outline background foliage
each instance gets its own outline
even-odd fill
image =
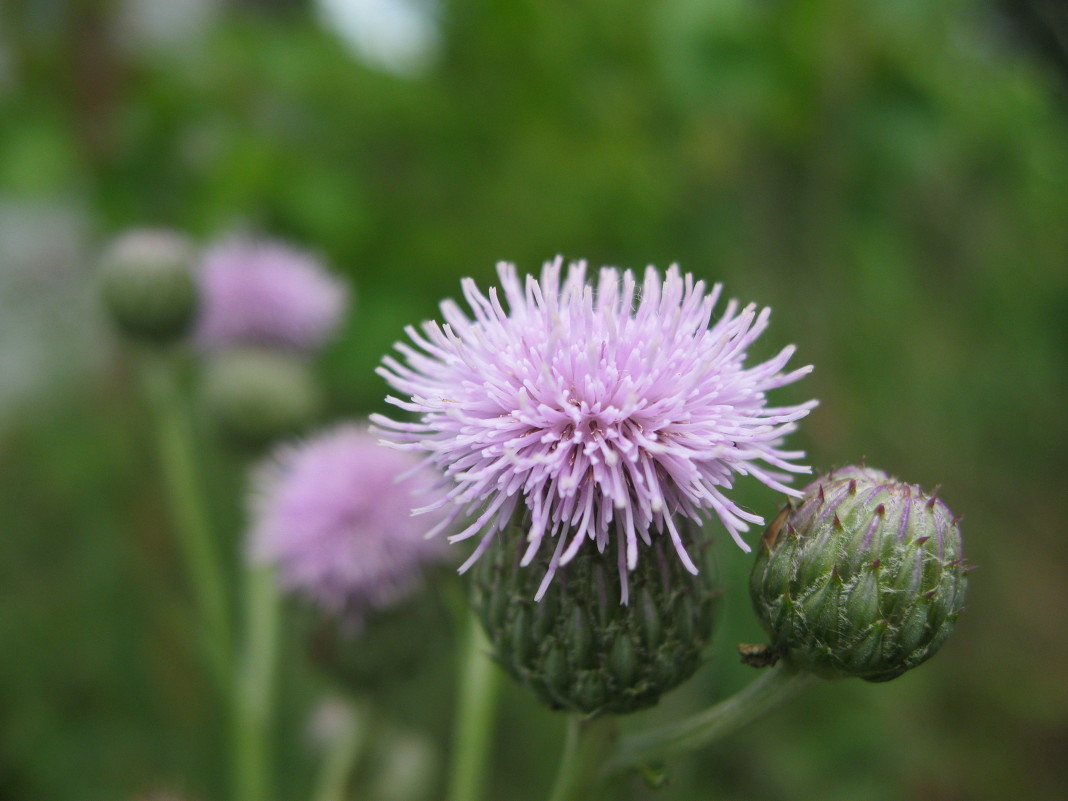
[[[93,256],[104,239],[128,226],[155,223],[180,227],[205,240],[242,226],[314,246],[356,286],[357,312],[321,364],[335,416],[380,410],[386,387],[371,371],[405,324],[429,317],[465,274],[490,283],[495,260],[508,259],[531,271],[556,253],[629,267],[672,263],[726,285],[728,295],[776,309],[761,356],[792,340],[817,372],[783,394],[822,399],[796,440],[824,468],[860,459],[930,487],[961,513],[970,561],[979,564],[957,633],[934,662],[888,685],[829,684],[674,771],[672,785],[657,794],[634,782],[629,799],[1057,799],[1068,784],[1068,582],[1065,577],[1068,302],[1068,108],[1055,64],[1030,51],[1002,12],[978,0],[843,3],[826,0],[636,0],[626,6],[605,0],[444,0],[433,7],[439,39],[425,66],[400,74],[366,63],[304,3],[195,3],[203,18],[178,38],[135,36],[127,3],[34,0],[5,5],[0,28],[0,609],[0,799],[105,801],[166,787],[206,800],[223,794],[219,714],[193,652],[187,603],[129,357],[108,336],[92,302]],[[518,688],[507,690],[489,798],[504,801],[542,798],[551,779],[562,723]],[[712,664],[645,718],[666,717],[729,692],[752,678],[732,654],[733,642],[761,638],[744,590],[749,559],[725,543],[719,550],[729,585],[727,616]],[[453,654],[430,654],[425,671],[386,698],[390,715],[447,754]],[[304,732],[309,702],[320,687],[295,646],[286,663],[286,733],[279,737],[280,798],[299,798],[314,758]],[[240,528],[241,463],[224,453],[205,453],[217,509]],[[738,490],[753,510],[770,515],[778,499],[742,480]]]

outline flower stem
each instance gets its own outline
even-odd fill
[[[265,801],[271,796],[271,741],[274,681],[277,651],[280,601],[278,586],[272,567],[250,564],[244,572],[244,643],[235,683],[233,729],[234,786],[236,801]]]
[[[570,715],[563,753],[554,786],[549,801],[591,801],[597,797],[597,788],[603,778],[601,770],[605,760],[611,753],[618,737],[618,721],[614,715],[607,714],[593,717]]]
[[[454,749],[446,800],[451,801],[479,801],[487,779],[488,747],[500,685],[499,669],[492,662],[488,654],[489,647],[477,618],[472,614],[467,614],[465,639],[459,673],[458,704],[453,740]]]
[[[684,720],[655,729],[623,737],[604,772],[609,773],[635,768],[670,755],[696,750],[734,731],[788,700],[819,681],[817,677],[781,662],[742,690],[711,707]]]
[[[368,704],[355,701],[337,701],[345,704],[346,715],[343,724],[330,743],[323,760],[314,796],[314,801],[346,801],[349,782],[353,772],[358,764],[368,738],[370,714]]]
[[[147,354],[143,364],[145,387],[155,420],[156,445],[178,539],[204,630],[204,644],[209,665],[221,691],[226,693],[230,685],[233,656],[232,626],[223,568],[217,552],[198,480],[193,432],[183,394],[178,384],[172,356],[162,349]]]

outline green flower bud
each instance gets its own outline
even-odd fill
[[[224,436],[236,444],[249,447],[258,447],[300,430],[313,422],[321,406],[320,391],[314,376],[307,364],[297,356],[280,352],[254,349],[239,349],[220,354],[207,362],[203,386],[203,397],[209,415]]]
[[[197,292],[191,272],[194,249],[185,236],[166,230],[139,230],[128,233],[116,240],[102,257],[101,278],[103,300],[112,317],[121,330],[131,338],[163,343],[180,338],[189,328],[196,312]]]
[[[857,676],[870,681],[887,681],[932,657],[950,633],[963,604],[967,580],[958,521],[940,499],[875,469],[848,466],[816,481],[805,490],[802,498],[787,505],[765,532],[749,582],[754,605],[772,640],[772,650],[804,669],[829,679]]]
[[[540,602],[534,600],[548,563],[519,565],[525,545],[525,526],[513,524],[501,534],[473,568],[473,605],[480,616],[494,650],[494,657],[514,678],[527,685],[552,708],[588,713],[600,712],[627,713],[655,705],[661,695],[690,677],[704,661],[702,655],[711,638],[719,593],[707,543],[690,531],[685,546],[701,572],[693,576],[684,568],[667,537],[654,536],[649,550],[628,575],[630,602],[620,605],[620,579],[615,560],[588,543],[569,564],[559,567]]]

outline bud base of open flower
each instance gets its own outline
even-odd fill
[[[363,610],[358,618],[332,614],[320,609],[308,609],[306,621],[308,650],[314,664],[341,686],[359,695],[408,680],[423,666],[427,664],[431,654],[439,653],[449,646],[445,639],[449,636],[448,615],[435,593],[421,591],[390,606]]]
[[[941,500],[875,469],[850,467],[832,473],[809,486],[800,502],[790,502],[766,531],[750,579],[751,597],[775,648],[795,665],[829,679],[857,676],[869,681],[887,681],[931,658],[951,632],[963,604],[967,580],[957,520]]]
[[[667,536],[654,535],[649,551],[629,574],[629,604],[620,604],[620,579],[614,558],[599,552],[589,541],[572,561],[558,569],[540,602],[533,601],[548,566],[546,561],[520,566],[520,559],[526,546],[523,527],[513,524],[501,533],[473,569],[473,602],[494,648],[494,657],[515,679],[528,686],[552,708],[583,713],[628,713],[655,705],[661,695],[690,677],[702,663],[702,655],[711,638],[718,590],[707,544],[701,537],[690,537],[685,544],[700,572],[694,575],[685,570]]]

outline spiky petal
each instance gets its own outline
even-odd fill
[[[585,262],[572,263],[565,272],[560,258],[546,264],[540,278],[520,278],[513,264],[499,264],[500,287],[484,295],[470,278],[461,283],[473,320],[453,300],[441,303],[444,326],[434,321],[405,329],[413,344],[397,343],[403,362],[387,356],[378,371],[404,398],[391,397],[389,402],[418,416],[416,422],[401,422],[379,415],[371,420],[397,446],[420,452],[452,480],[451,491],[439,504],[453,504],[452,517],[471,515],[475,520],[452,540],[483,534],[465,569],[516,515],[530,516],[524,565],[532,560],[548,537],[556,540],[539,598],[559,566],[568,563],[589,539],[603,553],[613,543],[626,597],[626,571],[636,566],[641,545],[666,532],[687,569],[697,572],[679,537],[677,517],[697,521],[714,513],[744,550],[750,550],[739,534],[762,520],[726,497],[736,474],[749,474],[781,492],[797,494],[783,483],[788,473],[810,471],[794,462],[804,453],[781,449],[782,440],[816,403],[768,407],[765,393],[801,378],[811,367],[783,372],[795,348],[790,346],[768,361],[746,368],[746,350],[767,326],[770,310],[730,302],[715,321],[712,314],[721,291],[671,267],[665,276],[650,266],[640,282],[632,272],[606,267],[589,283]]]

